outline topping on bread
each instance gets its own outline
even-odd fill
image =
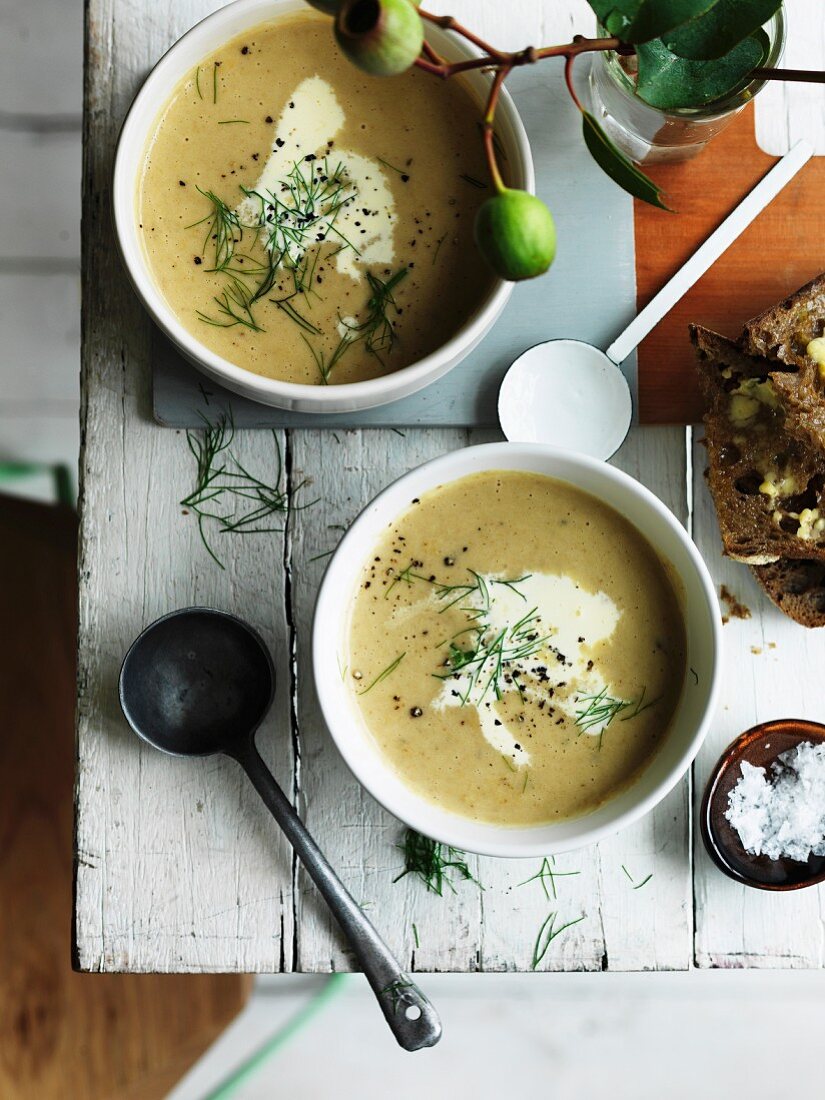
[[[709,464],[708,481],[717,509],[725,553],[748,564],[766,564],[784,557],[825,559],[825,452],[818,452],[787,430],[785,414],[764,362],[743,354],[736,344],[711,331],[693,325],[690,333],[699,353],[699,376],[707,407],[705,423]]]
[[[773,383],[786,409],[791,429],[808,436],[814,444],[825,446],[825,275],[821,275],[782,302],[749,321],[744,328],[741,342],[744,351],[752,356],[759,356],[774,363]]]

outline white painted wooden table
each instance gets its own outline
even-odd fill
[[[319,716],[309,672],[310,619],[316,587],[337,532],[385,482],[427,458],[480,439],[480,433],[451,430],[281,433],[279,440],[292,484],[309,477],[324,504],[293,515],[283,535],[227,540],[225,573],[204,554],[194,522],[175,503],[191,490],[193,469],[183,434],[160,428],[150,420],[148,325],[121,271],[109,223],[109,181],[115,137],[129,101],[148,69],[173,39],[217,5],[216,0],[178,0],[171,6],[144,0],[89,0],[87,10],[86,139],[84,179],[84,303],[82,503],[78,720],[76,951],[79,968],[96,971],[331,971],[351,967],[336,929],[249,784],[231,761],[178,761],[141,746],[120,716],[116,694],[118,668],[129,642],[150,620],[181,605],[206,604],[234,611],[257,625],[274,654],[278,680],[277,700],[258,737],[259,747],[344,879],[402,959],[415,971],[529,970],[537,929],[553,909],[560,922],[586,917],[553,942],[541,965],[548,970],[654,970],[717,966],[822,967],[823,959],[823,889],[782,896],[745,890],[711,868],[691,819],[709,770],[726,743],[754,721],[786,716],[825,717],[824,635],[797,628],[765,603],[746,569],[721,560],[714,514],[701,475],[705,459],[687,430],[668,428],[635,430],[614,461],[653,489],[691,530],[718,583],[725,583],[754,613],[725,627],[725,673],[720,713],[690,776],[646,819],[609,841],[557,860],[557,870],[578,873],[558,880],[558,900],[547,900],[539,882],[518,886],[538,869],[538,861],[469,860],[484,892],[469,882],[440,899],[409,876],[395,885],[402,828],[364,793],[339,760]],[[451,11],[506,48],[564,40],[591,24],[585,0],[442,0],[436,10]],[[805,130],[825,153],[825,110],[822,89],[773,88],[760,105],[759,138],[769,151],[780,152]],[[825,56],[825,30],[820,0],[790,0],[792,33],[788,64],[819,66]],[[256,469],[274,469],[275,447],[271,434],[248,432],[237,440],[239,453]]]

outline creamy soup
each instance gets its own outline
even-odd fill
[[[409,786],[439,805],[476,820],[516,825],[543,823],[585,814],[627,786],[648,763],[666,735],[684,681],[686,644],[683,618],[669,571],[640,532],[609,506],[565,483],[536,474],[497,470],[464,478],[423,495],[389,528],[364,567],[352,611],[346,677],[363,718],[382,751]]]
[[[393,372],[438,349],[469,319],[491,289],[492,279],[474,252],[472,229],[477,206],[490,194],[478,129],[479,109],[461,83],[440,81],[417,71],[385,81],[360,73],[339,53],[328,19],[309,13],[265,24],[211,54],[179,85],[159,118],[147,150],[137,198],[137,215],[151,271],[168,304],[184,327],[215,353],[254,373],[297,383],[349,383]]]

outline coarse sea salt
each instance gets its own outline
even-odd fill
[[[755,855],[763,854],[772,859],[784,857],[803,862],[811,855],[825,855],[825,745],[804,742],[780,755],[773,764],[769,777],[765,769],[742,761],[740,778],[729,794],[729,805],[725,816],[737,833],[746,851]]]

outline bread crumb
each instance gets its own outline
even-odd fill
[[[748,619],[752,616],[750,609],[739,601],[730,591],[725,584],[720,586],[720,598],[727,606],[727,611],[722,616],[722,620],[723,624],[727,624],[731,618]]]
[[[751,646],[751,653],[755,655],[761,655],[763,651],[761,647],[755,646]]]

